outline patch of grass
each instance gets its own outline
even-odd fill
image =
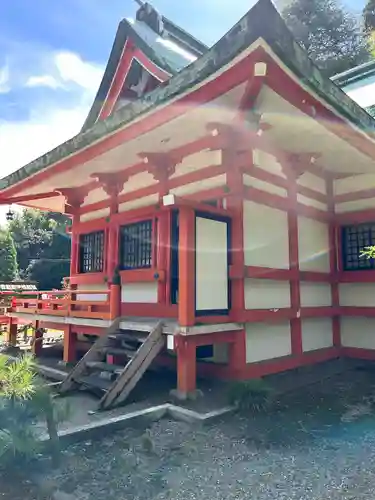
[[[271,402],[273,394],[273,389],[262,379],[253,379],[245,381],[236,381],[229,385],[228,395],[229,403],[237,407],[241,411],[249,411],[258,412],[265,411]]]

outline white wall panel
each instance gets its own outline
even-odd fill
[[[332,318],[309,318],[302,320],[302,339],[303,351],[310,351],[319,349],[328,348],[333,346],[333,333]]]
[[[330,268],[329,255],[329,233],[328,224],[305,217],[299,216],[298,221],[299,260],[301,270],[310,271],[314,271],[329,272]]]
[[[286,308],[290,307],[290,285],[288,281],[277,281],[265,279],[255,279],[247,278],[245,281],[245,309],[271,309]]]
[[[245,265],[267,267],[285,269],[289,269],[288,218],[287,220],[287,212],[249,201],[244,201],[244,249]]]
[[[255,362],[286,356],[291,354],[291,345],[290,323],[246,323],[246,359],[247,363]]]

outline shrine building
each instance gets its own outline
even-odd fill
[[[62,384],[62,391],[101,380],[103,409],[123,402],[147,368],[156,363],[177,371],[176,393],[182,398],[194,395],[199,376],[241,381],[342,357],[375,359],[375,262],[359,257],[363,247],[375,244],[375,120],[333,81],[323,76],[292,36],[270,0],[261,0],[212,47],[207,47],[146,4],[140,7],[134,20],[121,20],[98,94],[81,133],[0,181],[1,204],[16,204],[71,215],[71,267],[65,291],[40,293],[19,300],[9,313],[12,318],[32,321],[38,327],[64,330],[64,361],[74,363],[88,351]],[[114,372],[110,382],[101,373]]]

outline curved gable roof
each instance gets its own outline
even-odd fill
[[[105,71],[98,91],[91,109],[83,126],[82,132],[92,127],[98,119],[103,103],[107,97],[118,66],[121,60],[124,48],[127,40],[131,39],[135,46],[141,50],[150,61],[170,75],[173,76],[194,61],[208,50],[208,47],[177,26],[166,18],[162,17],[164,25],[164,32],[162,37],[155,32],[145,23],[141,21],[134,21],[130,19],[124,19],[120,22]]]

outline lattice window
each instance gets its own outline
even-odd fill
[[[103,272],[104,266],[104,231],[98,231],[96,232],[89,233],[80,236],[80,273]]]
[[[371,269],[375,269],[375,260],[364,257],[360,257],[361,251],[366,247],[375,245],[375,223],[369,223],[365,224],[361,224],[353,226],[347,226],[342,228],[341,238],[343,267],[344,271],[350,271]]]
[[[120,236],[120,265],[122,270],[133,269],[149,268],[152,266],[153,234],[153,224],[152,220],[149,220],[127,225],[121,227]]]

